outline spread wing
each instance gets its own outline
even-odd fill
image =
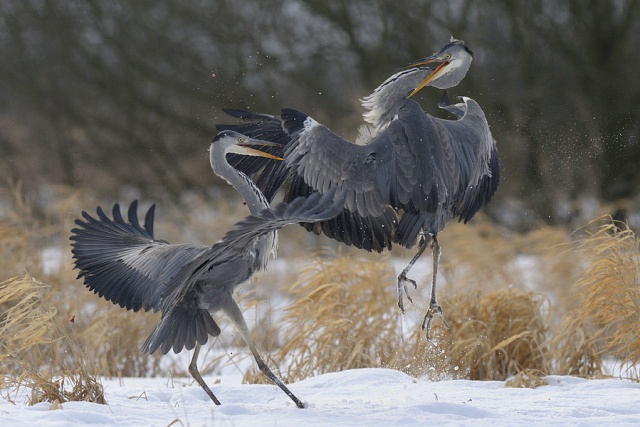
[[[363,216],[377,216],[388,206],[407,211],[434,212],[452,207],[468,186],[478,184],[482,176],[490,173],[486,165],[493,143],[487,122],[481,109],[475,101],[466,98],[466,113],[458,120],[443,120],[425,114],[417,103],[407,99],[397,118],[367,145],[357,145],[340,138],[328,129],[304,114],[291,110],[284,110],[283,115],[284,125],[292,136],[292,143],[287,146],[285,160],[287,166],[314,190],[323,192],[334,186],[347,191],[346,208]]]
[[[378,208],[376,213],[363,216],[346,208],[332,219],[312,224],[308,222],[301,223],[305,228],[318,234],[322,233],[341,242],[371,251],[380,251],[391,248],[393,230],[397,221],[396,212],[389,206]],[[262,158],[228,154],[227,159],[229,163],[250,177],[270,201],[281,187],[287,188],[283,201],[290,201],[300,196],[305,197],[317,191],[295,174],[290,173],[285,162],[272,161]],[[255,139],[261,139],[282,144],[281,148],[268,148],[269,153],[284,158],[286,146],[292,142],[292,137],[280,117],[235,110],[224,110],[231,115],[243,119],[247,123],[239,125],[218,125],[217,127],[221,132],[214,140],[214,142],[233,131]]]
[[[137,215],[137,200],[130,205],[128,212],[128,223],[123,217],[118,204],[114,205],[112,212],[113,219],[109,218],[99,206],[97,210],[97,219],[83,211],[84,220],[79,219],[74,222],[79,226],[71,230],[72,250],[75,266],[79,271],[78,278],[82,278],[86,286],[101,297],[128,310],[139,311],[140,309],[158,311],[165,299],[170,297],[183,284],[175,279],[181,270],[192,260],[207,251],[208,247],[190,244],[170,244],[165,241],[155,239],[153,235],[154,205],[146,212],[144,228],[140,225]]]
[[[464,98],[462,103],[456,105],[454,113],[458,111],[459,120],[444,120],[425,114],[417,103],[406,99],[396,119],[367,145],[356,145],[341,138],[324,126],[302,113],[289,109],[283,110],[279,123],[277,117],[256,115],[262,119],[253,120],[250,112],[244,118],[248,123],[226,128],[249,133],[250,137],[272,138],[286,145],[284,156],[289,175],[284,184],[286,201],[315,191],[324,192],[336,186],[346,192],[344,211],[332,220],[311,225],[305,224],[306,228],[360,248],[380,251],[391,246],[392,241],[408,247],[414,244],[418,232],[424,228],[436,234],[451,219],[456,216],[467,221],[489,200],[497,187],[499,176],[499,164],[494,142],[482,109],[473,99]],[[244,161],[238,161],[235,166],[242,170],[245,166]],[[255,169],[253,179],[260,179],[262,175]],[[269,130],[262,133],[260,129],[266,126]],[[259,159],[262,164],[270,161]]]
[[[335,191],[325,194],[315,193],[307,198],[299,197],[289,203],[281,203],[271,209],[266,209],[255,215],[249,216],[237,223],[226,234],[223,239],[194,259],[183,271],[189,276],[180,281],[185,284],[169,299],[163,305],[163,315],[161,321],[143,344],[142,351],[153,353],[159,348],[164,355],[171,349],[176,353],[180,352],[183,348],[192,349],[197,341],[201,344],[207,343],[208,334],[200,332],[212,322],[214,328],[208,335],[216,336],[221,332],[207,311],[198,307],[198,295],[201,286],[227,286],[229,290],[248,279],[254,273],[246,259],[253,248],[257,239],[280,229],[285,225],[304,221],[311,222],[326,220],[339,213],[344,202],[344,195]]]

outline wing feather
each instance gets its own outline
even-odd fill
[[[289,201],[298,196],[305,196],[316,191],[325,192],[334,186],[346,192],[343,214],[329,221],[304,227],[317,233],[321,232],[334,239],[368,250],[382,250],[390,247],[393,241],[409,247],[415,243],[411,241],[420,229],[436,233],[453,217],[467,221],[490,200],[499,183],[499,163],[493,139],[483,112],[478,104],[470,98],[463,98],[463,102],[455,105],[458,120],[439,119],[426,114],[415,101],[405,100],[395,120],[366,145],[357,145],[345,140],[303,113],[289,109],[283,110],[279,122],[275,116],[269,116],[267,129],[278,128],[277,135],[265,131],[262,136],[284,142],[284,158],[289,177],[280,183],[286,188],[284,200]],[[390,215],[389,208],[401,214],[416,214],[407,219],[401,228],[395,226],[396,214]],[[383,229],[380,223],[393,224],[392,229]],[[253,137],[260,134],[256,129],[251,128]]]
[[[129,223],[125,222],[117,203],[113,208],[113,219],[109,218],[101,208],[97,209],[98,220],[85,212],[82,214],[85,220],[76,220],[77,227],[72,230],[71,241],[75,266],[79,271],[78,278],[82,278],[86,286],[95,293],[111,302],[129,310],[137,311],[141,309],[157,311],[161,308],[162,300],[176,290],[182,284],[174,279],[180,270],[192,259],[207,250],[206,246],[185,244],[179,245],[172,245],[160,240],[155,240],[152,233],[153,207],[147,212],[144,229],[137,220],[131,221],[132,217],[137,215],[137,202],[133,202],[129,209]]]

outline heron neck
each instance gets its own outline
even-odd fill
[[[226,154],[227,150],[220,147],[220,144],[213,144],[210,156],[210,160],[213,171],[236,189],[246,203],[252,215],[258,214],[261,211],[270,207],[268,202],[262,193],[251,180],[248,176],[231,166],[226,159]]]
[[[386,80],[371,94],[361,100],[363,107],[369,111],[363,113],[364,120],[371,124],[378,131],[387,127],[399,112],[400,108],[406,100],[407,95],[421,83],[433,70],[428,67],[416,67],[403,70],[393,75]]]

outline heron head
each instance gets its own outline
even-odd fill
[[[457,85],[465,76],[470,66],[473,56],[473,52],[461,40],[457,40],[452,37],[450,42],[437,52],[425,58],[407,64],[401,68],[416,67],[433,63],[440,63],[409,95],[410,98],[424,87],[430,84],[435,87],[442,89],[446,89]]]

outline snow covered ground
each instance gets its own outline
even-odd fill
[[[397,371],[385,369],[361,369],[321,375],[291,385],[291,391],[309,405],[306,409],[299,409],[274,385],[240,385],[240,375],[204,377],[223,405],[216,407],[199,386],[188,379],[133,378],[102,380],[108,405],[79,402],[64,403],[61,409],[51,411],[49,403],[26,406],[27,390],[11,393],[15,405],[4,399],[0,400],[0,423],[4,426],[34,426],[45,427],[78,425],[157,426],[181,425],[186,426],[414,426],[563,425],[598,426],[640,425],[640,384],[618,379],[588,380],[562,376],[547,377],[549,385],[533,389],[506,388],[502,382],[455,380],[435,382],[411,377]]]
[[[504,382],[455,380],[437,381],[412,378],[400,372],[386,369],[361,369],[321,375],[289,385],[291,391],[309,405],[306,409],[299,409],[274,385],[242,385],[240,371],[206,376],[206,381],[223,404],[217,407],[191,378],[131,378],[102,380],[108,405],[79,402],[64,402],[62,409],[52,410],[47,402],[28,407],[29,389],[0,390],[0,426],[34,426],[44,427],[81,425],[128,426],[351,426],[479,426],[512,425],[605,426],[640,425],[640,384],[621,379],[587,380],[564,376],[547,376],[548,385],[533,389],[506,388]],[[413,269],[414,278],[425,284],[430,278],[431,259],[427,255]],[[59,268],[60,251],[52,250],[43,252],[44,269],[50,273]],[[284,274],[285,264],[275,259],[270,266],[271,274]],[[526,272],[536,271],[523,257],[515,267]],[[407,262],[403,260],[392,260],[395,269],[399,271]],[[190,357],[187,351],[178,356],[186,367]],[[240,365],[252,366],[253,360],[246,354]],[[271,301],[271,308],[282,306],[287,302]],[[244,312],[251,324],[252,309]],[[440,285],[446,286],[446,277],[442,277]],[[427,291],[427,285],[413,294]]]

